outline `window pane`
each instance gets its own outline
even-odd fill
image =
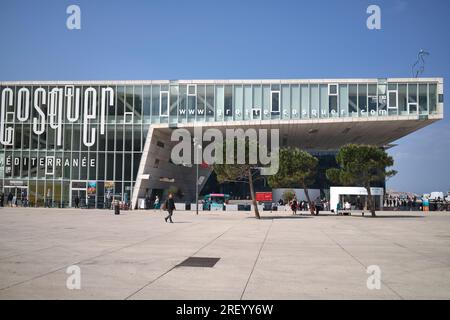
[[[274,112],[279,112],[279,101],[280,93],[278,92],[272,92],[271,107],[271,111]]]
[[[213,117],[214,115],[214,86],[212,85],[207,85],[206,88],[206,100],[207,116]]]
[[[417,84],[408,84],[408,102],[409,112],[412,113],[417,113],[417,101],[418,103],[417,94]]]
[[[117,89],[117,104],[116,111],[117,109],[116,116],[116,121],[120,123],[121,121],[122,123],[124,119],[125,105],[125,87],[123,86],[118,86]]]
[[[329,96],[329,111],[333,116],[337,115],[337,109],[338,99],[337,95],[331,95],[333,96]]]
[[[399,84],[398,89],[398,98],[399,108],[400,114],[406,114],[407,112],[407,85],[405,84]]]
[[[222,119],[224,110],[224,87],[222,86],[216,86],[216,97],[215,102],[216,100],[217,119]]]
[[[168,115],[168,102],[169,104],[168,97],[168,92],[166,91],[162,91],[160,95],[160,115],[163,116]]]
[[[160,86],[158,85],[152,85],[152,122],[159,122],[160,102]]]
[[[148,122],[150,121],[151,111],[151,87],[149,86],[144,86],[143,108],[143,110],[144,121]]]
[[[368,105],[369,115],[376,115],[377,107],[377,85],[375,84],[369,84],[368,87]]]
[[[366,115],[365,112],[367,112],[367,85],[365,84],[359,84],[358,87],[358,102],[359,110],[360,114],[364,113],[364,115]]]
[[[289,85],[282,85],[281,88],[281,107],[280,111],[284,112],[283,113],[283,118],[289,118],[291,100],[290,97],[290,90]]]
[[[320,117],[327,117],[328,115],[329,108],[328,89],[328,85],[324,84],[326,85],[321,84],[323,85],[320,85]]]
[[[263,85],[263,118],[266,119],[270,119],[271,117],[270,111],[271,99],[271,86],[269,85]]]
[[[310,103],[311,113],[311,117],[318,117],[319,113],[319,89],[318,85],[311,85],[310,88]]]
[[[178,115],[178,119],[180,122],[184,122],[186,121],[187,107],[187,86],[185,85],[180,85],[179,88],[179,102]]]
[[[170,102],[169,113],[171,117],[172,115],[171,121],[177,121],[178,103],[178,86],[173,85],[171,86],[170,87]]]
[[[333,84],[332,84],[330,85],[329,86],[329,94],[333,95],[337,94],[337,85]]]
[[[234,88],[234,96],[235,116],[237,120],[238,120],[242,119],[243,107],[243,87],[240,85],[235,85]]]
[[[291,85],[291,110],[289,116],[289,117],[294,118],[298,118],[300,113],[300,87],[297,85]]]
[[[347,109],[349,104],[348,93],[348,86],[346,85],[339,85],[339,115],[342,116],[347,116],[348,114],[348,109]]]
[[[310,111],[309,102],[309,90],[308,85],[301,85],[301,116],[302,118],[306,118],[309,117],[309,109]]]
[[[397,106],[397,96],[396,92],[390,92],[389,95],[389,107],[392,108],[396,108]]]
[[[422,113],[426,113],[428,110],[428,105],[427,90],[428,92],[427,84],[420,84],[419,87],[419,111]]]
[[[435,84],[430,84],[429,87],[429,112],[432,113],[436,113],[437,109],[437,85]]]
[[[357,85],[350,84],[349,87],[349,115],[352,116],[354,115],[351,113],[356,113],[357,111]]]
[[[233,115],[233,103],[232,90],[232,86],[230,85],[226,85],[225,88],[224,104],[225,116],[230,117],[234,116]]]
[[[415,84],[409,84],[408,87],[408,103],[417,103],[417,85]]]
[[[244,119],[249,119],[251,118],[252,102],[252,90],[251,85],[245,85],[244,88]]]

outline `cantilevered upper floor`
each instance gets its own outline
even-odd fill
[[[20,101],[25,108],[27,99],[32,110],[35,105],[49,111],[53,93],[62,96],[62,122],[82,121],[82,114],[86,108],[89,115],[93,105],[100,109],[102,103],[107,105],[103,111],[105,115],[104,120],[100,119],[100,112],[96,112],[96,118],[91,119],[91,123],[161,123],[178,124],[176,123],[240,121],[317,119],[342,118],[397,117],[409,116],[438,119],[443,117],[443,78],[386,78],[382,79],[358,79],[250,80],[198,80],[104,81],[48,81],[0,82],[0,86],[5,122],[18,122],[21,118],[32,123],[32,118],[17,117],[17,106]],[[70,116],[74,112],[80,112],[80,117]]]

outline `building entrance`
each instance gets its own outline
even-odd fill
[[[71,196],[70,201],[72,209],[73,208],[83,208],[87,207],[87,183],[84,181],[72,181],[71,188]]]
[[[5,186],[4,189],[5,205],[7,204],[7,200],[10,193],[12,194],[14,203],[12,204],[15,206],[27,206],[28,204],[28,187],[26,186]]]

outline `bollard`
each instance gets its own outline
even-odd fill
[[[116,201],[115,204],[114,208],[115,214],[116,215],[120,215],[120,206],[119,201]]]

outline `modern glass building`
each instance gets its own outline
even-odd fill
[[[231,128],[276,128],[280,130],[280,146],[297,146],[318,154],[331,154],[347,143],[369,143],[384,147],[401,137],[443,118],[443,78],[391,78],[386,79],[263,80],[204,80],[146,81],[0,82],[1,111],[0,116],[0,190],[7,194],[12,192],[20,202],[22,195],[26,195],[31,206],[41,206],[50,202],[55,206],[71,207],[76,197],[81,198],[83,205],[100,208],[104,206],[106,193],[113,193],[137,203],[137,199],[149,193],[161,192],[175,185],[181,189],[187,199],[193,199],[195,184],[195,168],[175,165],[170,160],[171,141],[170,134],[173,128],[215,127],[220,129]],[[211,168],[201,167],[200,172],[200,189],[205,185],[211,172]]]

